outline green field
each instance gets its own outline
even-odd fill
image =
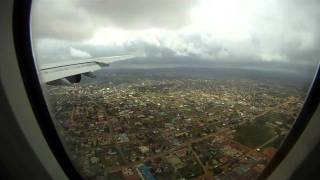
[[[276,135],[272,130],[272,129],[262,124],[258,123],[250,123],[252,124],[247,124],[242,126],[237,129],[236,128],[235,140],[241,143],[242,144],[252,147],[257,147],[262,144]]]

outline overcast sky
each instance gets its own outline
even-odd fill
[[[293,64],[299,66],[314,66],[319,62],[320,54],[320,0],[184,0],[34,0],[32,10],[32,29],[33,45],[37,60],[41,63],[46,62],[132,53],[139,53],[142,57],[162,59],[187,57],[196,60],[204,59],[208,61],[219,62],[272,63]]]

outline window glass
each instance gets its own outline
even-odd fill
[[[303,1],[275,0],[260,1],[250,0],[163,0],[156,1],[144,0],[53,0],[34,0],[32,5],[31,22],[33,50],[56,128],[63,143],[75,167],[85,179],[255,179],[261,174],[277,151],[291,128],[304,102],[320,57],[319,14],[320,1],[312,0]],[[99,60],[109,59],[105,57],[112,57],[108,67]],[[128,54],[131,58],[121,58]]]

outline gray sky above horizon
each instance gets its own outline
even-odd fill
[[[45,62],[123,54],[138,52],[144,57],[149,58],[155,57],[159,59],[164,58],[187,57],[195,59],[204,59],[209,61],[247,63],[251,62],[293,64],[300,66],[314,66],[319,63],[320,53],[320,0],[265,0],[261,1],[251,0],[144,0],[34,0],[32,8],[32,30],[33,46],[37,60],[41,63]]]

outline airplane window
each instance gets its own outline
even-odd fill
[[[73,164],[84,179],[256,179],[265,169],[284,141],[301,109],[319,61],[320,54],[320,39],[318,26],[320,1],[309,0],[305,1],[272,0],[266,1],[242,0],[164,0],[160,1],[138,0],[91,1],[79,0],[33,0],[31,16],[32,45],[40,76],[56,129]]]

